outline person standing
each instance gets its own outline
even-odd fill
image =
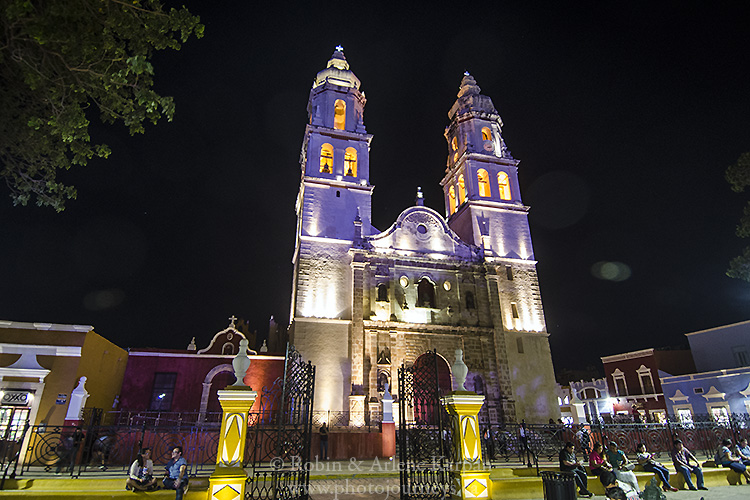
[[[687,485],[690,490],[697,490],[695,489],[705,490],[709,489],[704,486],[703,472],[700,464],[693,454],[686,448],[680,439],[676,439],[671,454],[674,466],[676,471],[681,473],[684,477]],[[696,475],[697,485],[697,489],[693,484],[691,480],[691,472]],[[691,461],[695,462],[695,466],[691,465]]]
[[[593,497],[592,493],[588,491],[587,474],[583,465],[575,456],[575,445],[571,442],[566,442],[563,449],[560,452],[559,456],[560,470],[574,473],[575,481],[579,488],[579,495],[583,497]]]
[[[176,490],[176,500],[182,500],[184,493],[188,492],[187,462],[183,456],[183,450],[181,446],[175,446],[171,453],[171,459],[166,465],[166,475],[163,481],[165,489],[172,489]]]
[[[644,443],[640,443],[637,447],[637,459],[640,465],[642,465],[645,471],[654,473],[662,480],[662,491],[678,491],[678,489],[673,487],[669,482],[669,472],[667,468],[655,460],[653,454],[646,451],[646,447]]]
[[[590,442],[591,440],[590,435],[584,424],[579,424],[576,436],[584,458],[584,460],[589,460],[590,446],[591,446]]]
[[[328,460],[328,443],[329,433],[327,425],[324,421],[319,431],[320,435],[320,456],[321,460]]]

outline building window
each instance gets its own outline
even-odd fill
[[[476,309],[475,308],[475,301],[474,294],[471,292],[466,292],[465,296],[466,308],[470,310]]]
[[[704,388],[700,387],[694,387],[693,390],[694,394],[703,394],[704,392]]]
[[[466,199],[466,195],[465,182],[463,174],[461,174],[458,178],[458,191],[459,199],[458,197],[459,205],[464,203]]]
[[[380,284],[377,288],[377,301],[388,301],[388,288],[386,284]]]
[[[513,302],[511,302],[512,317],[516,319],[517,319],[520,317],[517,305],[517,303]]]
[[[457,138],[453,136],[451,143],[451,145],[453,153],[453,159],[454,163],[457,160],[458,156],[458,149]]]
[[[720,424],[724,425],[729,424],[729,410],[728,405],[724,404],[719,405],[712,405],[709,407],[710,413],[715,421]]]
[[[456,209],[456,195],[454,186],[450,186],[449,191],[449,208],[450,214],[454,213]]]
[[[422,278],[417,285],[418,297],[416,307],[434,308],[436,307],[435,298],[435,286],[428,278]]]
[[[177,373],[168,373],[158,372],[154,374],[154,380],[151,398],[150,401],[149,410],[160,411],[170,411],[171,409],[173,397],[176,381]]]
[[[627,386],[625,378],[624,373],[617,368],[612,374],[614,383],[616,395],[619,396],[628,396]]]
[[[508,266],[510,265],[506,266],[506,276],[507,280],[512,281],[513,279],[513,273],[512,266]]]
[[[691,405],[684,407],[674,407],[673,409],[679,420],[682,424],[690,426],[693,422]]]
[[[474,387],[474,392],[478,394],[484,394],[484,385],[481,376],[477,375],[473,377]]]
[[[321,146],[320,159],[320,173],[324,173],[331,174],[333,169],[333,147],[330,143],[326,143]]]
[[[499,172],[497,178],[498,176],[499,195],[501,199],[506,200],[511,200],[511,192],[510,188],[509,177],[506,172]]]
[[[583,392],[583,399],[591,400],[598,399],[598,395],[596,389],[592,388],[585,388]]]
[[[234,344],[230,342],[227,342],[223,345],[222,350],[222,354],[225,355],[233,355],[235,354],[234,350],[235,348]]]
[[[489,180],[489,176],[488,172],[484,169],[480,169],[477,171],[477,175],[479,190],[479,195],[482,197],[490,197],[491,193]]]
[[[492,140],[491,130],[487,127],[483,127],[481,130],[482,135],[482,139],[483,141],[487,141]]]
[[[344,171],[346,176],[357,177],[357,151],[352,147],[348,147],[345,152],[344,163]]]
[[[737,346],[732,348],[733,354],[734,359],[737,367],[741,367],[750,366],[750,358],[745,347],[746,346]]]
[[[654,386],[653,381],[651,370],[643,365],[641,365],[637,371],[642,391],[642,394],[655,394]]]
[[[339,99],[335,101],[334,110],[334,128],[340,130],[345,130],[345,123],[346,105],[344,101]]]
[[[519,354],[524,352],[523,338],[522,337],[518,337],[517,340],[517,350]]]

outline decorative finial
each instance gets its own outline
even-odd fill
[[[417,187],[416,204],[418,206],[424,206],[424,196],[420,186]]]
[[[233,315],[229,318],[228,319],[230,320],[230,324],[229,327],[231,328],[235,328],[235,321],[239,318],[237,318]]]
[[[335,48],[335,50],[338,52],[342,52],[342,54],[344,49],[343,46],[339,45],[338,45]]]
[[[260,352],[264,353],[269,351],[268,350],[267,342],[268,341],[264,340],[262,345],[260,349]]]
[[[465,384],[466,379],[468,372],[468,368],[463,360],[463,353],[462,349],[455,349],[455,360],[451,370],[453,374],[454,381],[454,385],[458,391],[466,391]]]
[[[470,74],[466,69],[464,72],[464,76],[470,76]]]
[[[192,339],[187,348],[188,351],[196,351],[197,349],[197,347],[195,341],[195,337],[192,337]]]
[[[236,380],[233,386],[247,386],[244,382],[244,378],[251,363],[251,361],[247,355],[247,351],[249,346],[249,341],[244,338],[240,340],[238,353],[232,361],[232,364]]]

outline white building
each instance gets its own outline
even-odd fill
[[[518,161],[509,154],[502,137],[502,121],[490,98],[482,95],[472,76],[465,74],[445,132],[449,149],[443,185],[446,207],[445,216],[423,205],[419,192],[416,205],[405,209],[391,227],[382,232],[371,225],[370,140],[362,119],[366,98],[340,47],[336,49],[326,68],[315,77],[308,104],[309,119],[301,153],[301,179],[296,208],[298,220],[289,336],[298,349],[317,366],[315,405],[318,410],[363,412],[368,402],[376,402],[386,381],[397,395],[397,367],[415,362],[427,349],[436,349],[445,361],[445,374],[454,360],[454,349],[461,348],[470,371],[467,385],[486,395],[491,419],[542,421],[559,417],[554,376],[527,217],[528,207],[522,204],[517,177]]]

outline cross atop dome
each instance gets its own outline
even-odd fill
[[[341,45],[337,45],[335,48],[335,50],[338,52],[342,52],[342,54],[344,49]]]

